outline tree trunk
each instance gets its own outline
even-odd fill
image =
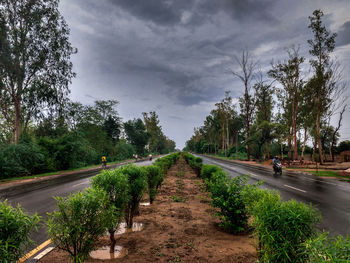
[[[110,235],[110,239],[111,243],[110,248],[110,253],[114,253],[115,249],[116,242],[115,235],[114,237],[115,230],[110,229],[109,231]]]
[[[266,142],[267,152],[267,158],[269,161],[270,157],[269,146],[269,142]]]
[[[282,161],[284,157],[283,156],[283,145],[282,140],[280,145],[281,155],[281,159]]]
[[[302,149],[301,158],[303,161],[304,159],[304,154],[306,146],[307,136],[307,130],[308,129],[304,128],[304,140]]]
[[[288,160],[289,162],[292,158],[292,152],[291,154],[292,146],[292,141],[291,143],[292,140],[290,136],[288,136]]]
[[[298,104],[297,98],[295,99],[296,103],[296,104],[294,108],[293,126],[294,145],[294,160],[297,160],[298,158],[298,153],[297,136],[297,120],[298,106],[297,102]]]
[[[319,153],[320,163],[321,165],[324,164],[322,144],[321,140],[320,131],[320,112],[318,109],[317,113],[316,124],[316,139],[318,147]]]
[[[225,131],[224,126],[222,128],[222,150],[225,151]],[[225,156],[226,156],[226,152],[225,152]]]
[[[19,142],[21,133],[21,117],[20,102],[18,98],[15,98],[15,119],[14,136],[14,142],[17,144]]]
[[[317,145],[316,138],[314,138],[313,147],[313,156],[312,157],[313,161],[316,161],[315,154],[316,156],[316,149]]]
[[[236,143],[235,141],[236,147],[236,160],[238,160],[238,132],[236,132]]]

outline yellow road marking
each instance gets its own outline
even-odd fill
[[[17,263],[22,263],[24,262],[35,254],[42,249],[48,245],[52,242],[51,239],[48,239],[48,240],[44,242],[40,245],[28,253],[17,261]]]

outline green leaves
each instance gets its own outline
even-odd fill
[[[245,191],[244,195],[249,213],[253,218],[253,223],[254,230],[259,242],[259,256],[263,262],[305,262],[304,247],[304,242],[316,235],[317,231],[316,226],[321,218],[319,212],[311,206],[294,200],[283,202],[278,192],[256,188]]]
[[[125,217],[126,223],[128,228],[131,228],[133,224],[133,218],[137,211],[138,211],[139,205],[144,193],[147,188],[147,180],[145,168],[132,165],[128,165],[120,168],[119,172],[128,176],[129,189],[128,194],[128,202],[125,207]]]
[[[5,263],[16,262],[22,255],[24,251],[31,242],[29,235],[30,231],[36,228],[40,220],[39,216],[35,214],[36,215],[31,216],[25,213],[21,209],[18,205],[15,209],[6,201],[0,203],[0,256],[1,262]]]
[[[145,167],[148,185],[148,189],[150,202],[152,204],[154,200],[157,193],[157,189],[163,180],[163,175],[162,177],[161,172],[159,166],[153,165]]]
[[[48,232],[51,239],[57,247],[68,252],[71,256],[74,262],[83,262],[84,260],[93,249],[98,238],[105,233],[105,231],[114,226],[115,210],[110,205],[107,195],[104,191],[97,189],[90,188],[83,192],[79,192],[75,194],[71,194],[67,197],[56,197],[58,211],[49,214],[48,225]]]
[[[305,253],[308,259],[308,262],[320,263],[327,262],[341,263],[350,261],[350,237],[334,236],[336,237],[328,237],[328,233],[324,232],[315,238],[308,240],[305,244],[306,251]]]

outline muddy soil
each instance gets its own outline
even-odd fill
[[[181,158],[176,165],[171,168],[154,203],[149,206],[141,206],[139,215],[133,221],[143,223],[143,230],[136,232],[129,232],[117,236],[117,245],[125,248],[129,251],[126,256],[118,259],[104,260],[89,259],[85,262],[186,262],[256,262],[255,240],[248,234],[234,235],[227,233],[218,226],[220,220],[215,216],[216,210],[210,204],[209,194],[205,192],[202,180],[198,179],[190,167]],[[43,263],[49,263],[56,262],[69,263],[70,261],[67,253],[55,249],[38,262]],[[107,236],[100,239],[99,246],[104,246],[110,244]]]

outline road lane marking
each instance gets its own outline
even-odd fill
[[[301,192],[306,193],[306,191],[298,188],[292,187],[294,186],[284,185],[286,187],[296,190]]]
[[[80,183],[72,186],[72,187],[76,187],[80,185],[86,184],[86,182],[82,182],[84,183]]]
[[[44,242],[40,245],[28,253],[17,261],[17,263],[22,263],[24,262],[34,255],[39,251],[48,245],[52,242],[51,239],[48,239],[48,240]]]
[[[54,247],[50,247],[46,249],[36,256],[34,258],[35,260],[39,260],[40,259],[44,256],[50,252],[54,249]]]

